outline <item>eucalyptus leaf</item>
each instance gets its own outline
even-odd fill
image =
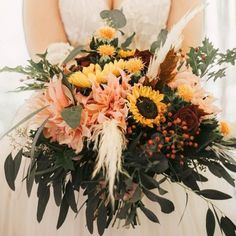
[[[106,21],[108,25],[116,29],[118,29],[122,28],[126,25],[127,21],[125,16],[121,10],[115,9],[113,10],[103,10],[100,14],[101,18]]]
[[[166,29],[162,29],[159,34],[158,37],[157,41],[153,42],[150,49],[151,52],[154,53],[163,45],[164,45],[165,42],[168,34],[168,31]]]
[[[75,58],[75,57],[83,51],[83,46],[79,46],[75,48],[74,48],[66,58],[63,62],[63,64],[65,64],[69,62]]]
[[[76,129],[80,124],[81,118],[82,108],[79,104],[78,106],[74,106],[66,108],[61,112],[61,114],[66,123],[73,129]]]
[[[121,46],[122,49],[127,49],[131,44],[135,35],[137,34],[135,32],[125,40],[126,41],[122,43]]]

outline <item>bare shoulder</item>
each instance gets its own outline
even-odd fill
[[[26,41],[29,52],[32,56],[37,53],[44,51],[50,43],[59,42],[66,42],[66,37],[60,15],[58,3],[58,0],[24,0],[23,5],[24,26],[25,32]]]
[[[204,25],[203,22],[204,17],[203,12],[199,14],[188,24],[188,25],[184,31],[183,51],[184,49],[185,53],[191,45],[194,47],[199,45],[201,41],[202,38]],[[199,5],[204,3],[204,0],[172,0],[171,3],[171,7],[167,25],[169,29],[176,23],[178,22],[180,18],[184,15],[190,10],[194,8]]]

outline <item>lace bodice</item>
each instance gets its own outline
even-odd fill
[[[120,4],[115,8],[122,9],[127,19],[127,25],[123,30],[128,36],[135,32],[137,33],[134,41],[133,46],[142,49],[147,49],[153,41],[155,41],[161,29],[165,27],[169,12],[171,0],[122,0]],[[67,35],[72,45],[80,44],[81,45],[86,45],[93,32],[99,27],[103,25],[100,15],[101,10],[110,9],[106,0],[59,0],[59,4],[62,20],[64,24]]]

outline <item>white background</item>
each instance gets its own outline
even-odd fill
[[[28,57],[24,39],[22,16],[22,0],[0,0],[0,68],[5,65],[14,66],[21,64],[25,64]],[[206,11],[205,24],[206,31],[205,33],[217,47],[224,49],[229,48],[236,47],[236,0],[208,0],[209,4]],[[22,76],[10,74],[3,73],[5,74],[0,74],[0,133],[9,127],[16,111],[23,103],[26,98],[29,97],[29,93],[7,93],[7,92],[15,89],[19,84],[19,80]],[[224,79],[215,84],[208,84],[210,88],[219,99],[218,102],[223,106],[223,117],[231,121],[236,120],[236,111],[235,107],[236,99],[236,67],[229,70],[227,74],[227,79]]]

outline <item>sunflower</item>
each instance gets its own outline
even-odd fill
[[[166,110],[166,106],[162,101],[164,97],[164,95],[159,93],[159,91],[152,90],[152,87],[142,86],[141,87],[135,86],[133,89],[132,94],[128,95],[128,99],[130,103],[130,110],[135,120],[145,126],[153,127],[154,124],[158,125],[163,115]]]

